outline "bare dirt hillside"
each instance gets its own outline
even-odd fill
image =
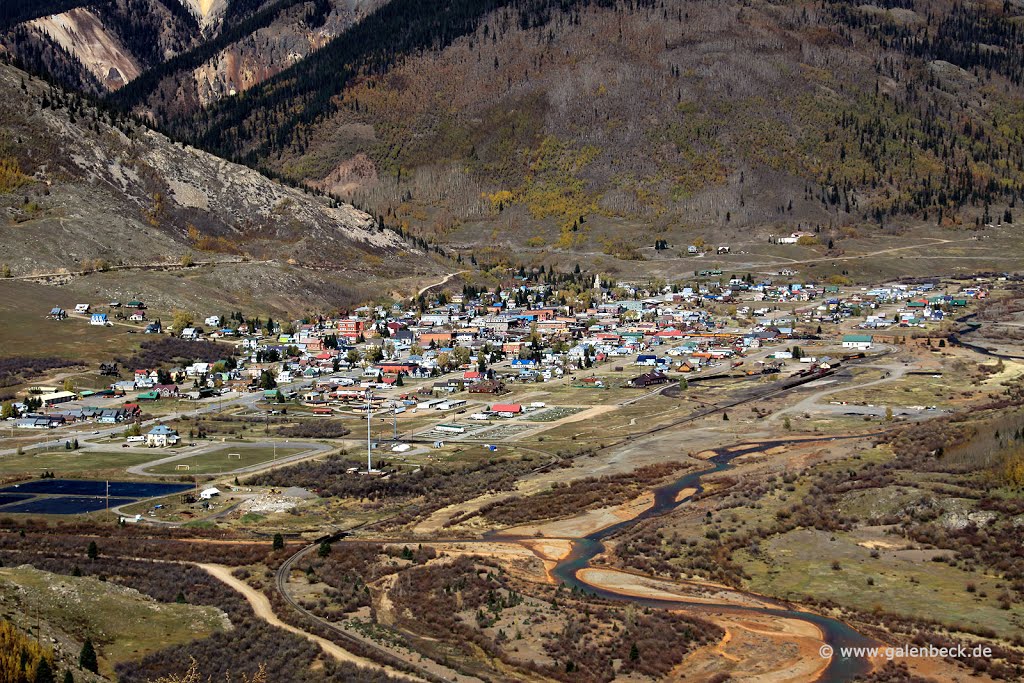
[[[12,67],[0,66],[0,260],[14,277],[45,273],[118,270],[125,266],[219,262],[269,263],[303,270],[290,278],[290,300],[316,280],[336,293],[347,279],[363,285],[369,277],[397,278],[441,272],[441,267],[390,230],[380,229],[372,217],[354,207],[281,184],[253,170],[172,141],[135,122],[101,113],[76,97],[42,84]],[[251,273],[242,279],[252,283],[262,279]]]

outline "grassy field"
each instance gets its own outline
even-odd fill
[[[931,561],[931,557],[943,552],[909,549],[881,548],[877,557],[872,557],[870,542],[854,534],[830,533],[800,528],[762,543],[762,557],[753,558],[744,550],[737,557],[751,576],[750,588],[758,592],[786,597],[812,596],[862,610],[879,606],[888,611],[911,616],[925,615],[948,625],[966,624],[974,628],[990,628],[1003,637],[1011,638],[1019,633],[1019,621],[1024,615],[1024,610],[1018,605],[1009,610],[1000,609],[996,597],[1002,590],[995,585],[1000,581],[981,572],[969,573],[940,562]],[[967,584],[974,584],[975,592],[968,592]],[[832,561],[838,562],[838,569],[832,569]]]
[[[110,676],[117,662],[140,659],[151,652],[204,637],[224,628],[225,615],[215,608],[178,604],[159,603],[139,593],[114,584],[87,577],[77,578],[49,573],[30,568],[1,568],[0,573],[0,595],[5,613],[14,608],[13,618],[28,620],[30,614],[32,623],[22,623],[23,628],[38,622],[48,624],[80,642],[88,636],[96,643],[100,654],[101,673]]]
[[[82,450],[75,451],[59,450],[38,453],[34,452],[0,457],[0,475],[13,475],[22,474],[35,476],[44,471],[52,471],[59,477],[71,475],[76,476],[88,475],[93,476],[112,475],[123,476],[125,468],[151,461],[159,457],[156,451],[149,449],[134,448],[117,451],[104,451]]]
[[[947,407],[955,402],[957,388],[963,388],[963,379],[942,376],[936,377],[929,375],[907,375],[895,381],[861,389],[855,388],[830,395],[827,400],[838,400],[858,404],[870,404],[878,406],[891,406],[898,407],[918,405]]]
[[[248,447],[244,445],[232,445],[208,452],[149,468],[146,471],[156,474],[200,475],[219,474],[274,461],[275,457],[274,447]],[[288,447],[283,445],[276,448],[276,458],[280,459],[303,452],[305,448]],[[240,457],[229,457],[229,455],[238,453]],[[186,471],[183,465],[189,465]],[[159,456],[149,458],[155,460]]]
[[[61,288],[51,287],[25,282],[8,281],[0,283],[0,316],[5,322],[0,338],[0,356],[52,356],[80,360],[91,365],[103,361],[108,361],[116,355],[127,355],[138,346],[141,335],[128,334],[130,328],[120,325],[108,327],[92,326],[85,317],[72,316],[60,322],[46,319],[47,313],[56,306],[72,311],[76,303],[87,303],[89,299],[77,300]]]

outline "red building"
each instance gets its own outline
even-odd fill
[[[343,336],[357,336],[363,332],[365,328],[365,324],[364,321],[356,319],[343,319],[336,322],[338,333]]]

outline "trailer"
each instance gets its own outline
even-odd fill
[[[455,424],[439,424],[434,428],[436,431],[455,434],[463,434],[467,430],[463,426]]]

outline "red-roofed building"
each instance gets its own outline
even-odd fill
[[[521,404],[495,404],[491,406],[491,411],[502,417],[513,417],[522,413],[522,408]]]
[[[382,361],[377,366],[384,374],[396,374],[401,373],[410,374],[417,371],[419,367],[418,363],[403,361]]]

